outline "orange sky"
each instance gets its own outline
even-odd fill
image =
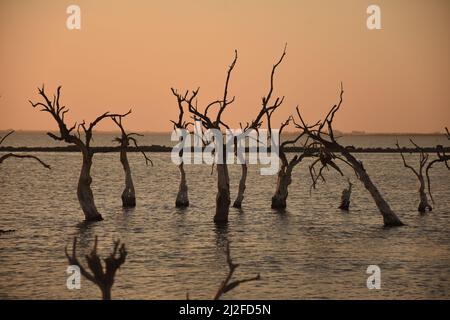
[[[230,106],[223,117],[233,127],[254,117],[260,105],[260,100],[267,90],[271,66],[281,54],[284,43],[288,42],[288,53],[276,77],[276,95],[286,95],[285,102],[274,117],[273,123],[283,120],[294,111],[295,105],[301,105],[306,119],[312,122],[322,116],[338,98],[340,80],[344,83],[345,94],[343,107],[336,119],[336,128],[343,131],[362,130],[369,132],[437,132],[450,125],[450,0],[420,1],[411,0],[381,1],[351,0],[346,1],[322,0],[299,1],[290,0],[196,0],[122,1],[100,0],[92,1],[0,0],[0,129],[56,130],[56,125],[49,115],[33,109],[27,101],[37,99],[36,88],[44,82],[50,93],[59,84],[63,85],[62,102],[71,108],[67,117],[70,121],[91,120],[104,111],[124,112],[133,106],[133,113],[125,122],[127,129],[137,131],[170,131],[169,119],[177,116],[176,101],[169,90],[171,86],[184,89],[200,86],[199,105],[222,96],[226,68],[233,58],[233,49],[239,49],[239,57],[230,85],[230,94],[236,96],[236,102]],[[382,30],[367,30],[366,25],[366,7],[377,3],[381,8]],[[74,3],[81,7],[81,30],[67,30],[66,25],[66,7]],[[98,128],[104,130],[114,129],[112,122],[107,121]]]

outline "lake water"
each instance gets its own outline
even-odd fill
[[[441,165],[436,165],[432,172],[433,194],[436,201],[433,212],[421,217],[416,210],[418,202],[416,179],[409,170],[405,169],[398,154],[356,154],[394,210],[407,226],[384,230],[381,217],[371,198],[349,169],[344,169],[355,184],[350,212],[344,213],[337,209],[341,192],[347,182],[332,171],[326,172],[327,182],[309,194],[308,160],[299,165],[294,172],[286,213],[279,214],[269,208],[277,176],[260,176],[257,166],[250,166],[246,194],[242,210],[230,209],[230,220],[227,228],[217,228],[213,222],[216,179],[208,165],[186,165],[191,206],[184,211],[174,208],[179,179],[177,167],[171,163],[169,153],[150,153],[155,167],[147,167],[139,153],[129,154],[137,195],[137,208],[123,211],[120,197],[123,187],[123,173],[117,153],[95,155],[92,175],[96,203],[105,220],[85,225],[76,195],[76,188],[80,165],[80,155],[76,153],[34,153],[53,166],[51,172],[28,159],[19,160],[9,159],[0,166],[0,229],[16,229],[14,233],[0,235],[0,298],[63,299],[96,299],[100,297],[99,289],[82,277],[81,290],[68,290],[64,247],[72,242],[74,236],[79,237],[78,256],[89,253],[95,235],[99,235],[99,252],[104,256],[110,253],[113,239],[119,238],[126,243],[128,254],[126,262],[118,272],[112,292],[113,299],[184,299],[188,291],[192,299],[211,299],[226,273],[225,242],[230,239],[233,260],[241,265],[234,274],[239,278],[261,274],[262,280],[243,284],[223,297],[231,299],[281,299],[350,298],[355,299],[402,298],[423,299],[450,298],[450,172]],[[45,146],[54,143],[42,134],[23,137],[12,135],[5,145]],[[368,290],[366,269],[369,265],[378,265],[381,269],[381,290]],[[236,194],[240,171],[239,165],[230,165],[232,200]],[[430,146],[447,141],[436,136],[421,137],[420,144]],[[376,142],[375,146],[390,146],[395,137],[388,136]],[[367,136],[360,144],[350,141],[357,146],[375,145]],[[143,142],[160,139],[168,142],[168,136],[144,138]],[[95,140],[111,141],[111,136],[105,135]],[[418,155],[408,155],[415,165]]]

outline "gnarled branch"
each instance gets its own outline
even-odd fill
[[[75,265],[79,267],[81,273],[84,277],[98,286],[102,293],[103,300],[111,300],[111,289],[114,283],[115,274],[120,267],[126,260],[127,252],[124,243],[120,244],[120,240],[114,241],[113,251],[107,258],[103,259],[105,266],[102,265],[101,259],[97,253],[97,249],[98,237],[96,236],[93,248],[89,255],[85,256],[89,271],[81,264],[77,257],[76,252],[77,238],[74,237],[71,255],[69,255],[67,245],[65,248],[65,254],[70,265]]]

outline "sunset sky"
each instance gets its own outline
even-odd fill
[[[287,55],[276,76],[276,95],[285,96],[285,102],[273,118],[273,123],[278,123],[294,112],[295,106],[299,104],[308,122],[316,122],[338,99],[340,80],[345,84],[344,104],[336,119],[336,128],[343,131],[390,132],[437,132],[450,124],[450,0],[417,1],[413,0],[368,1],[364,0],[329,1],[259,0],[228,0],[110,1],[0,0],[0,129],[46,130],[58,128],[49,115],[33,109],[27,100],[38,100],[36,87],[45,82],[48,93],[52,93],[60,83],[63,87],[61,101],[70,108],[69,121],[91,120],[104,111],[125,112],[132,106],[134,112],[125,121],[126,128],[135,131],[171,131],[170,119],[177,117],[177,104],[169,88],[192,89],[200,86],[199,107],[222,96],[226,70],[233,57],[234,48],[240,54],[230,84],[230,95],[236,95],[236,100],[223,115],[232,128],[254,118],[260,106],[261,97],[267,92],[271,67],[281,54],[284,44],[288,42]],[[75,3],[81,7],[81,30],[67,30],[66,25],[66,7]],[[366,27],[367,7],[375,3],[381,7],[381,30],[370,30]],[[97,129],[114,130],[113,122],[107,121]]]

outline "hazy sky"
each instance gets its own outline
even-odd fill
[[[0,0],[0,128],[44,130],[57,128],[50,115],[33,109],[27,101],[37,99],[36,87],[45,82],[48,93],[53,93],[57,85],[62,84],[62,102],[71,108],[67,117],[70,121],[91,120],[104,111],[125,112],[132,106],[134,112],[125,121],[126,128],[136,131],[168,131],[172,128],[169,119],[177,117],[176,101],[169,90],[171,86],[183,89],[200,87],[199,106],[222,96],[226,70],[233,57],[234,48],[239,50],[239,57],[230,85],[230,94],[237,97],[223,116],[233,126],[253,119],[260,106],[261,97],[266,93],[272,64],[278,59],[286,41],[288,45],[288,53],[276,76],[276,95],[286,95],[285,102],[274,117],[273,123],[284,120],[299,104],[309,123],[319,119],[337,101],[340,81],[344,82],[344,104],[336,119],[336,128],[344,131],[359,130],[370,132],[435,132],[450,124],[450,0],[423,1],[405,0],[374,1],[358,0],[349,1],[227,0],[102,1]],[[67,8],[72,3],[81,7],[81,30],[66,29]],[[380,5],[382,30],[367,30],[367,7],[372,4]],[[107,121],[98,129],[107,130],[114,129],[112,122]]]

